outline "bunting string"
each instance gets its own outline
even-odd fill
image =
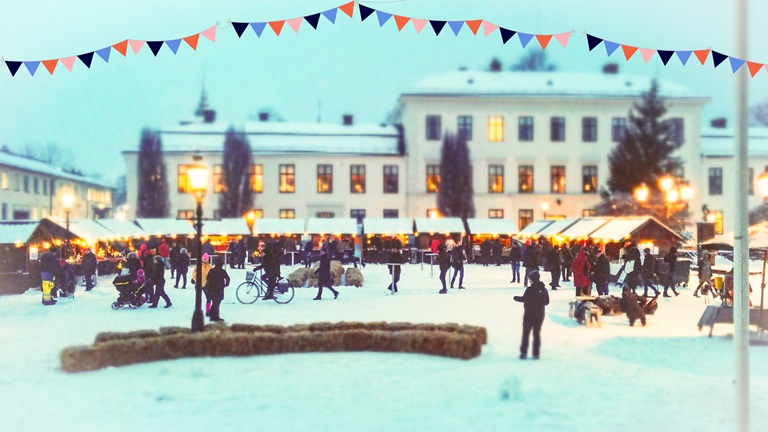
[[[482,34],[485,38],[497,32],[504,46],[516,37],[523,49],[535,40],[542,50],[546,50],[553,39],[565,49],[571,37],[581,40],[586,39],[588,51],[599,50],[601,44],[607,57],[622,55],[627,62],[637,54],[646,64],[657,57],[665,67],[675,57],[685,67],[693,56],[702,66],[710,60],[715,69],[727,61],[733,74],[745,66],[753,78],[762,70],[768,71],[768,64],[741,59],[709,48],[685,50],[656,49],[631,45],[605,39],[584,31],[578,33],[574,30],[555,34],[542,34],[526,33],[498,25],[483,19],[459,20],[445,20],[423,19],[394,14],[352,1],[339,6],[313,14],[275,21],[247,22],[227,20],[224,24],[218,21],[212,26],[200,32],[184,37],[166,40],[145,40],[127,39],[96,50],[61,58],[46,60],[10,60],[0,57],[0,67],[6,66],[12,78],[16,76],[22,65],[33,77],[41,64],[52,76],[59,64],[71,72],[78,59],[88,70],[92,67],[94,55],[108,64],[113,51],[124,57],[128,57],[128,47],[135,57],[146,45],[156,58],[165,45],[175,56],[183,44],[196,52],[201,36],[215,44],[217,30],[233,28],[238,38],[242,38],[250,28],[259,39],[268,27],[278,38],[286,25],[298,35],[303,22],[317,30],[321,21],[334,25],[338,16],[343,15],[353,20],[356,7],[361,23],[372,18],[381,29],[386,25],[402,31],[410,24],[418,35],[427,27],[438,37],[442,33],[452,33],[456,37],[462,32],[470,32],[475,36]],[[368,1],[370,5],[401,2],[405,0]]]

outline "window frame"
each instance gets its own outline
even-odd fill
[[[583,165],[582,168],[582,193],[587,194],[597,194],[597,187],[598,165]],[[587,187],[591,185],[591,190]]]
[[[504,165],[494,164],[496,165],[488,165],[488,193],[493,194],[504,194]],[[498,189],[494,190],[494,186],[499,185]]]
[[[504,209],[489,209],[488,212],[488,218],[491,219],[503,219],[504,217]]]
[[[426,193],[438,193],[440,188],[441,178],[440,165],[436,164],[426,164],[426,177],[425,175],[426,182],[425,189],[426,187]],[[430,178],[434,181],[431,183],[434,187],[430,187]]]
[[[534,120],[533,116],[518,116],[518,142],[530,142],[534,141]]]
[[[350,194],[366,194],[366,166],[363,164],[355,164],[350,166]],[[357,185],[361,185],[361,189],[356,191],[355,187]],[[357,170],[359,172],[354,172]]]
[[[533,223],[534,217],[534,209],[518,209],[518,222],[519,230],[523,230],[527,226]]]
[[[586,116],[582,118],[582,142],[598,142],[598,121],[597,117],[593,116]]]
[[[504,116],[488,116],[488,142],[504,142]]]
[[[263,193],[263,182],[264,178],[263,171],[263,164],[250,164],[248,168],[249,181],[252,192],[257,193]]]
[[[566,120],[564,116],[552,116],[550,119],[550,142],[565,142],[565,134]]]
[[[557,194],[564,194],[566,189],[566,167],[563,165],[554,165],[550,167],[550,193]]]
[[[534,194],[534,165],[518,165],[518,194]],[[530,189],[526,191],[523,187],[524,184],[530,184]],[[524,177],[528,181],[524,181]]]
[[[723,195],[723,171],[722,167],[709,167],[708,172],[708,194],[711,196],[718,196]]]
[[[295,219],[295,209],[279,209],[279,218],[282,219]]]
[[[442,135],[441,116],[436,114],[427,114],[425,118],[425,139],[428,141],[438,141],[442,139]]]
[[[278,188],[279,193],[295,193],[296,189],[295,178],[295,164],[280,164],[278,170],[279,177]]]
[[[383,165],[383,193],[388,194],[399,194],[399,165]],[[394,185],[394,187],[390,186]]]
[[[457,137],[466,141],[472,141],[473,137],[473,117],[470,115],[459,115],[457,118]]]
[[[316,169],[316,192],[319,194],[333,194],[333,164],[317,164]],[[323,190],[320,185],[325,185],[328,187]]]

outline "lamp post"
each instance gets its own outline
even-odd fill
[[[67,233],[66,234],[64,255],[64,259],[68,259],[69,255],[70,245],[70,235],[69,230],[70,226],[70,213],[73,208],[75,199],[74,195],[70,193],[64,193],[61,198],[63,207],[65,212],[65,225]]]
[[[687,207],[688,202],[693,198],[693,189],[688,181],[679,181],[667,174],[659,178],[658,183],[659,190],[662,194],[663,216],[663,221],[666,225],[670,225],[670,221],[672,209],[680,203],[684,204]],[[633,190],[634,200],[642,206],[650,207],[654,207],[654,204],[647,203],[651,195],[651,189],[644,183]]]
[[[195,222],[196,234],[197,252],[198,256],[196,262],[195,295],[195,309],[192,316],[191,331],[196,332],[202,331],[204,324],[204,317],[202,309],[202,271],[201,254],[202,244],[201,240],[202,234],[202,202],[206,192],[208,173],[208,168],[202,165],[193,165],[187,168],[189,191],[195,197],[196,203],[196,224]],[[198,161],[202,159],[200,156],[196,156],[194,160]]]

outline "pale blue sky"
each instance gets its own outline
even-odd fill
[[[528,51],[541,49],[535,39],[523,50],[517,37],[502,45],[499,34],[473,36],[466,26],[457,38],[447,26],[437,38],[428,24],[419,36],[410,24],[399,34],[392,19],[380,29],[375,14],[361,24],[356,6],[354,20],[339,12],[335,26],[322,17],[317,31],[303,21],[298,35],[286,25],[278,38],[268,27],[259,39],[249,28],[240,40],[232,28],[217,31],[216,44],[201,37],[196,52],[183,43],[175,57],[165,45],[155,59],[146,45],[136,57],[130,50],[125,59],[113,50],[108,65],[95,55],[90,71],[77,61],[71,73],[59,64],[53,77],[41,66],[32,78],[23,66],[14,79],[4,67],[0,72],[0,96],[4,102],[0,123],[0,144],[14,146],[52,141],[75,150],[80,168],[112,177],[125,170],[120,151],[137,145],[141,128],[172,123],[191,116],[198,100],[204,72],[210,102],[222,120],[238,123],[265,106],[273,108],[288,121],[315,122],[321,99],[323,122],[339,122],[343,113],[354,113],[357,122],[382,122],[394,106],[399,94],[426,76],[459,68],[484,69],[494,55],[508,66]],[[135,0],[131,2],[28,0],[0,2],[0,57],[11,60],[41,60],[85,53],[128,39],[155,40],[175,39],[199,32],[219,21],[270,21],[308,15],[340,5],[344,0],[221,1]],[[735,56],[735,0],[647,0],[642,2],[609,0],[410,0],[400,1],[363,2],[366,6],[410,17],[449,20],[484,19],[510,29],[528,33],[587,32],[615,42],[656,49],[712,49]],[[598,71],[605,62],[618,61],[621,72],[669,78],[713,98],[704,111],[703,121],[720,116],[732,117],[735,78],[727,61],[714,70],[709,59],[705,67],[692,57],[685,68],[674,57],[666,68],[656,56],[646,65],[638,52],[628,63],[619,49],[609,60],[602,45],[588,53],[586,40],[572,37],[565,50],[553,39],[547,50],[550,60],[564,71]],[[768,16],[768,2],[751,0],[749,61],[768,62],[768,42],[757,18]],[[764,69],[750,82],[751,104],[768,100],[768,74]]]

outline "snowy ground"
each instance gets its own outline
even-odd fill
[[[313,301],[316,289],[300,289],[289,305],[261,301],[253,305],[238,304],[233,289],[244,277],[244,270],[230,270],[234,285],[227,290],[221,314],[230,323],[288,324],[327,321],[364,321],[455,322],[486,326],[490,338],[480,358],[467,361],[408,354],[364,353],[293,354],[244,358],[187,359],[130,366],[72,375],[60,371],[58,352],[65,346],[91,344],[97,332],[138,330],[190,324],[195,290],[167,289],[174,306],[169,309],[110,310],[110,303],[117,297],[109,276],[102,279],[94,292],[77,291],[76,298],[62,300],[52,308],[40,305],[40,292],[0,298],[0,404],[2,431],[62,430],[67,431],[330,430],[403,431],[529,430],[534,431],[628,430],[720,431],[733,429],[734,355],[731,325],[718,324],[711,340],[695,326],[705,306],[688,287],[678,298],[662,299],[656,316],[650,316],[648,326],[630,328],[625,317],[604,317],[602,329],[582,327],[568,317],[568,303],[574,294],[569,282],[553,293],[543,330],[542,360],[518,360],[523,305],[512,301],[524,288],[511,284],[509,267],[467,266],[464,290],[449,290],[449,295],[438,295],[439,281],[417,265],[405,265],[398,296],[385,295],[389,277],[385,266],[369,265],[363,271],[367,281],[364,288],[342,287],[339,300]],[[752,431],[764,430],[768,401],[768,346],[750,347]],[[759,288],[759,275],[751,284]],[[759,304],[759,290],[752,299]]]

